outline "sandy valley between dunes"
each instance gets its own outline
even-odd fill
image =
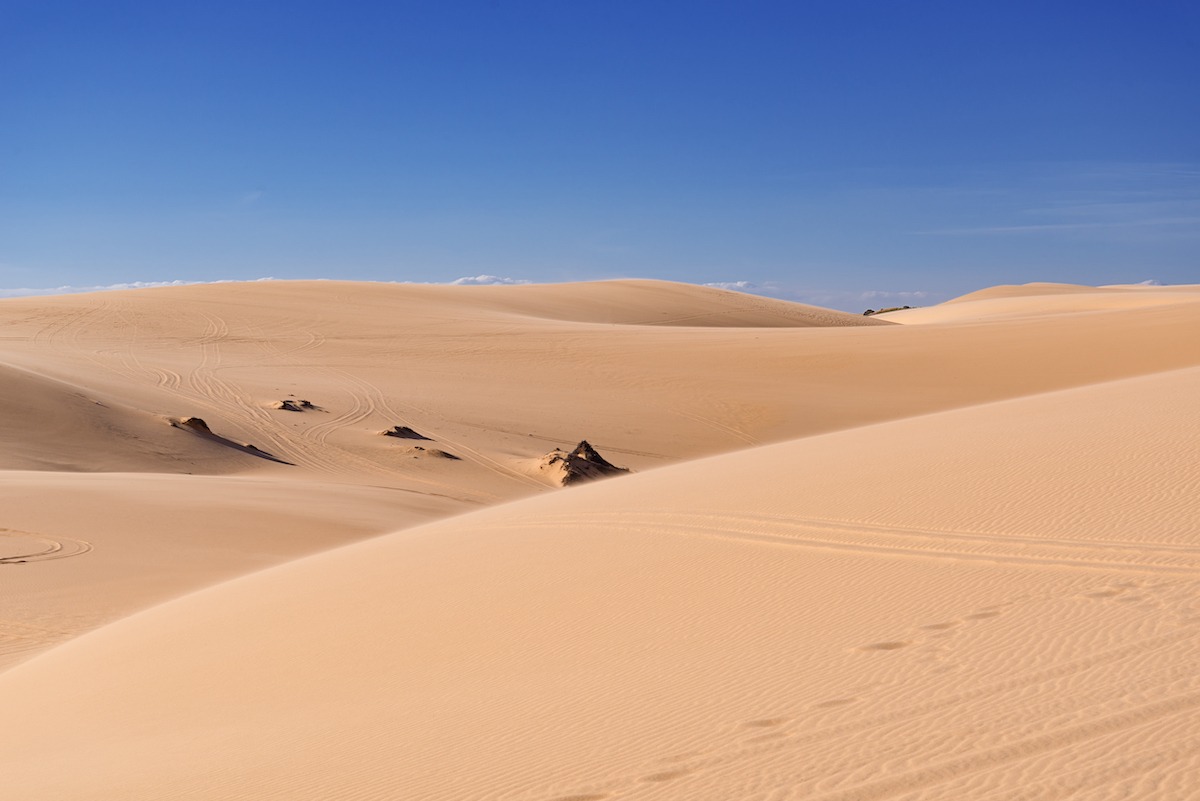
[[[485,288],[283,280],[0,300],[0,798],[27,801],[210,799],[613,801],[1191,799],[1200,790],[1200,287],[1032,285],[986,289],[941,305],[868,317],[656,280]],[[585,440],[629,475],[564,487],[552,453]]]

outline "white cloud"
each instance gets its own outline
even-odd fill
[[[137,289],[161,287],[184,286],[200,284],[208,284],[231,283],[230,279],[210,281],[189,281],[181,280],[144,282],[140,281],[116,283],[107,285],[87,286],[75,286],[67,285],[50,288],[24,288],[0,289],[0,298],[39,296],[83,293],[104,291]],[[275,279],[270,276],[251,280],[258,281],[270,281]]]
[[[877,290],[871,290],[860,293],[859,298],[865,301],[879,298],[896,299],[923,300],[929,297],[931,293],[924,291],[899,291]]]
[[[722,282],[711,282],[703,284],[703,286],[734,291],[753,292],[762,288],[753,282],[744,281]]]
[[[112,290],[123,290],[156,287],[189,285],[196,282],[177,280],[175,281],[153,282],[130,282],[96,286],[71,286],[67,285],[50,288],[24,288],[0,289],[0,297],[17,297],[81,293]]]
[[[793,286],[772,282],[757,282],[745,280],[704,283],[704,286],[743,292],[828,308],[858,312],[869,306],[929,305],[947,299],[947,297],[923,290],[846,290],[813,288]]]
[[[168,281],[140,281],[116,283],[105,285],[77,286],[70,285],[42,288],[0,288],[0,298],[58,295],[117,290],[227,283],[239,281],[271,281],[279,280],[271,276],[254,279],[224,279],[209,281],[176,280]],[[531,283],[530,280],[485,274],[474,276],[466,276],[447,282],[411,282],[405,281],[391,282],[400,284],[417,283],[427,283],[457,285],[523,285]],[[302,279],[306,280],[334,280],[332,279]]]
[[[871,290],[863,291],[820,289],[792,286],[769,281],[734,280],[728,281],[706,282],[704,286],[849,311],[861,311],[869,306],[929,305],[947,298],[922,290]],[[139,281],[90,286],[75,286],[67,285],[49,288],[26,288],[0,289],[0,298],[39,296],[147,288],[229,283],[238,280],[273,281],[273,276],[254,279],[226,279],[210,281]],[[530,280],[486,274],[462,277],[441,285],[530,285]],[[1156,285],[1155,280],[1141,282],[1147,285]],[[397,284],[425,283],[404,281]]]
[[[531,283],[528,280],[484,274],[474,276],[461,277],[448,283],[454,285],[519,285]]]
[[[1167,217],[1132,220],[1113,220],[1067,223],[1035,224],[925,230],[912,232],[919,235],[945,235],[949,236],[964,235],[1014,234],[1095,229],[1113,229],[1140,228],[1162,226],[1195,226],[1200,224],[1200,217]]]
[[[882,307],[922,305],[932,305],[949,298],[945,296],[921,290],[872,290],[858,291],[813,289],[811,290],[798,290],[788,299],[813,305],[855,312],[863,311],[867,307]]]

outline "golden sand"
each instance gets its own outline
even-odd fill
[[[1200,288],[1037,285],[988,289],[939,306],[867,317],[660,281],[545,286],[442,287],[326,282],[225,284],[0,301],[0,797],[36,801],[155,799],[502,799],[506,801],[873,799],[1191,799],[1200,780]],[[584,439],[629,475],[565,487],[539,465]]]

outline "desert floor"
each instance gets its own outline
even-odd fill
[[[506,801],[877,799],[1190,799],[1200,785],[1200,287],[1027,285],[989,288],[940,305],[867,317],[688,285],[649,281],[498,287],[271,281],[0,300],[0,798],[27,801],[210,799],[495,799]],[[552,453],[584,440],[631,474],[564,487]]]

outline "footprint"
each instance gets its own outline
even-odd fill
[[[670,781],[688,775],[692,771],[684,770],[676,770],[657,773],[642,777],[640,781],[653,783],[657,783]]]
[[[998,611],[982,611],[964,616],[968,619],[976,620],[992,618],[998,616],[1002,613]]]
[[[831,708],[854,703],[860,699],[854,698],[840,698],[826,701],[815,704],[813,708]]]
[[[1124,591],[1120,589],[1112,589],[1110,590],[1106,590],[1090,593],[1086,593],[1085,597],[1097,599],[1105,599],[1115,597]]]
[[[778,726],[788,722],[789,718],[783,717],[774,718],[754,720],[743,723],[742,726],[749,728],[766,728]]]
[[[940,631],[950,629],[959,626],[961,621],[950,621],[946,622],[926,625],[921,627],[922,629],[927,630]]]
[[[865,651],[886,651],[895,650],[912,645],[912,641],[886,641],[858,647],[858,650]]]

